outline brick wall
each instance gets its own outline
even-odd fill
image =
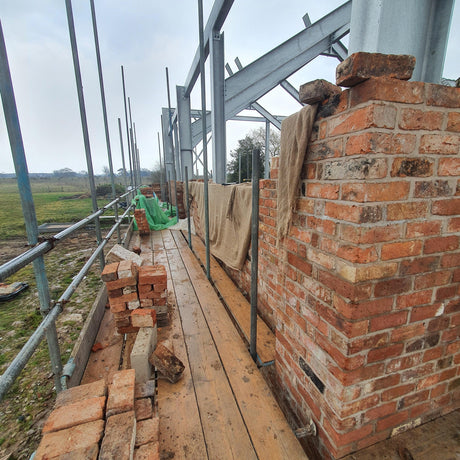
[[[338,458],[444,414],[460,407],[460,258],[459,241],[460,219],[460,157],[460,89],[431,84],[382,78],[372,78],[326,101],[320,108],[302,173],[302,182],[289,236],[276,245],[276,195],[277,159],[273,162],[270,180],[261,181],[260,202],[259,306],[263,316],[276,332],[276,373],[285,401],[302,422],[311,414],[318,428],[317,446],[323,458]],[[249,260],[234,279],[248,291]]]

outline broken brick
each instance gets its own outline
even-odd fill
[[[150,363],[156,367],[160,373],[166,377],[171,383],[175,383],[180,379],[185,368],[183,364],[180,359],[175,356],[173,352],[169,349],[164,342],[158,344],[155,350],[149,359]]]
[[[341,94],[342,91],[341,88],[325,80],[321,79],[317,79],[300,86],[299,94],[299,98],[300,102],[311,105],[316,103],[321,102],[333,96]]]
[[[156,322],[156,313],[155,309],[151,308],[145,308],[141,309],[136,309],[131,312],[131,322],[132,326],[137,327],[143,328],[145,327],[150,328],[155,326]]]
[[[110,460],[114,459],[121,460],[128,460],[133,458],[134,449],[134,445],[136,437],[136,422],[134,414],[134,410],[120,414],[114,415],[108,418],[106,426],[105,433],[102,443],[99,458],[101,460]]]
[[[139,421],[151,418],[153,414],[153,409],[152,402],[151,398],[143,398],[141,399],[136,399],[135,402],[135,410],[136,420]]]
[[[106,264],[101,274],[101,278],[104,282],[108,282],[117,280],[118,278],[117,271],[118,273],[118,267],[119,263],[115,261],[115,263]]]
[[[118,270],[118,277],[119,279],[133,277],[137,279],[138,269],[138,265],[130,260],[124,260],[119,263]]]
[[[107,417],[124,412],[134,411],[134,396],[135,372],[132,368],[126,370],[120,371],[114,374],[112,381],[108,388],[109,392],[107,403],[106,413]]]

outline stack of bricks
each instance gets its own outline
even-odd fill
[[[146,265],[139,268],[139,282],[138,287],[140,303],[141,307],[145,309],[155,309],[157,320],[160,327],[167,324],[167,275],[165,267],[162,265],[156,264],[158,265]]]
[[[185,192],[185,183],[183,182],[177,181],[177,198],[178,206],[177,204],[178,214],[179,218],[182,219],[186,218]],[[175,182],[170,180],[169,185],[171,192],[171,203],[176,207],[175,199],[176,201],[175,186]]]
[[[50,414],[43,428],[41,441],[34,458],[40,460],[55,458],[73,458],[93,460],[128,459],[142,460],[146,459],[159,460],[159,420],[155,399],[155,382],[151,380],[145,383],[135,385],[135,371],[131,369],[115,373],[111,384],[107,387],[104,380],[68,389],[58,394],[54,410]]]
[[[157,198],[161,201],[165,201],[162,196],[161,191],[161,184],[157,183],[153,184],[152,185],[152,189],[155,194],[156,194]]]
[[[145,186],[141,188],[140,191],[142,194],[143,195],[148,198],[152,198],[153,196],[153,187]]]
[[[311,416],[318,427],[318,436],[314,438],[321,459],[339,458],[457,409],[460,402],[460,243],[459,239],[460,223],[460,88],[403,80],[411,77],[404,64],[405,57],[385,57],[380,68],[375,63],[383,57],[358,53],[348,63],[352,75],[341,71],[337,84],[353,86],[320,104],[301,175],[301,183],[289,235],[278,243],[276,226],[278,159],[272,160],[271,179],[260,182],[259,298],[267,309],[265,317],[276,332],[276,372],[281,394],[302,426]],[[385,76],[394,58],[403,66],[403,72]],[[239,275],[246,275],[248,261]]]
[[[134,214],[134,216],[139,233],[142,236],[149,235],[150,233],[150,229],[149,224],[147,220],[146,214],[146,210],[142,208],[138,209],[135,209]]]

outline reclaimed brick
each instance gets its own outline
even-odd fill
[[[427,177],[433,175],[433,161],[427,159],[413,158],[394,158],[391,171],[391,177]],[[405,183],[398,183],[398,185],[402,185]]]
[[[381,182],[376,183],[350,183],[342,185],[342,200],[350,201],[363,202],[399,201],[407,198],[409,194],[410,186],[409,182],[391,182],[387,183]]]
[[[421,136],[419,153],[426,154],[453,155],[457,154],[459,150],[460,140],[460,136],[453,134],[425,134]]]
[[[135,374],[134,369],[128,369],[126,370],[120,371],[114,374],[112,381],[108,388],[109,392],[107,403],[106,413],[107,417],[124,412],[134,411],[134,396]]]
[[[307,83],[300,86],[299,93],[299,100],[303,103],[312,105],[322,101],[336,95],[340,95],[342,91],[341,88],[325,80],[322,79],[318,79]]]
[[[119,263],[118,272],[118,278],[131,278],[131,277],[137,280],[138,271],[138,267],[139,268],[137,264],[130,260],[124,260]]]
[[[438,171],[438,176],[460,176],[460,158],[441,158],[439,162]]]
[[[453,195],[453,191],[448,181],[446,180],[436,180],[432,181],[418,181],[415,183],[414,198],[426,198],[445,197]]]
[[[54,407],[57,408],[67,405],[75,403],[83,400],[88,399],[95,397],[101,397],[107,395],[107,387],[104,379],[103,379],[87,384],[73,387],[61,392],[57,394],[55,405]]]
[[[107,282],[106,285],[108,290],[113,290],[123,288],[129,286],[136,286],[137,282],[136,278],[132,277],[127,277],[129,278],[124,278],[113,281]]]
[[[167,279],[166,270],[164,266],[160,265],[152,265],[140,267],[139,272],[139,285],[143,285],[148,284],[152,285],[159,284],[167,284]]]
[[[427,105],[436,106],[446,108],[460,108],[460,88],[450,87],[444,85],[432,84],[426,84],[427,98]]]
[[[106,396],[100,396],[82,400],[54,409],[49,416],[43,427],[43,433],[53,432],[69,428],[78,425],[94,421],[103,419],[105,406]]]
[[[118,244],[115,244],[112,248],[107,254],[106,258],[107,262],[119,262],[123,260],[130,260],[134,262],[139,266],[141,266],[143,262],[142,258],[140,256]]]
[[[158,370],[161,373],[172,383],[177,382],[182,376],[185,367],[181,361],[171,350],[168,343],[163,342],[158,344],[154,352],[149,356],[149,360],[151,364],[155,366]]]
[[[101,460],[112,460],[116,458],[118,460],[129,460],[133,458],[136,435],[136,421],[134,411],[127,412],[114,415],[108,418],[106,426],[105,433],[101,446],[99,458]]]
[[[137,427],[137,431],[136,435],[135,446],[138,447],[150,443],[154,443],[159,441],[159,417],[155,417],[138,422]]]
[[[154,397],[156,389],[155,380],[149,380],[145,382],[140,382],[135,384],[135,397],[136,399],[143,398],[149,398]]]
[[[380,179],[385,177],[387,173],[387,160],[380,158],[369,158],[365,158],[349,159],[329,162],[323,164],[322,175],[322,180],[333,180]]]
[[[459,132],[460,134],[460,113],[458,112],[449,112],[448,115],[447,127],[446,130],[448,131],[455,132]]]
[[[101,274],[101,278],[104,282],[113,281],[117,280],[118,278],[117,272],[119,263],[115,261],[115,263],[106,264]]]
[[[132,326],[142,328],[153,328],[156,324],[157,321],[155,309],[151,308],[144,308],[142,309],[136,309],[131,312],[131,322]]]
[[[439,111],[424,111],[424,110],[408,108],[401,111],[399,126],[401,129],[410,130],[441,130],[443,119],[443,112]]]
[[[134,454],[134,460],[160,460],[159,442],[154,442],[152,443],[145,444],[135,449]]]
[[[46,433],[43,437],[35,454],[34,460],[46,460],[50,458],[50,453],[54,457],[71,453],[80,449],[89,448],[99,442],[104,432],[104,426],[105,424],[103,420],[95,421],[79,425],[56,432]]]
[[[153,415],[153,409],[152,402],[151,398],[143,398],[141,399],[136,399],[135,402],[135,411],[136,421],[140,422],[139,421],[151,418]]]

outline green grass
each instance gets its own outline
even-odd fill
[[[38,225],[48,222],[76,222],[92,213],[92,202],[90,197],[82,198],[62,199],[77,195],[88,194],[88,189],[83,180],[74,183],[64,184],[59,181],[50,179],[46,180],[32,180],[31,184],[36,215]],[[26,232],[19,192],[15,180],[7,179],[0,179],[0,239],[4,240],[9,238],[25,236]],[[106,204],[108,200],[98,200],[99,208]]]

